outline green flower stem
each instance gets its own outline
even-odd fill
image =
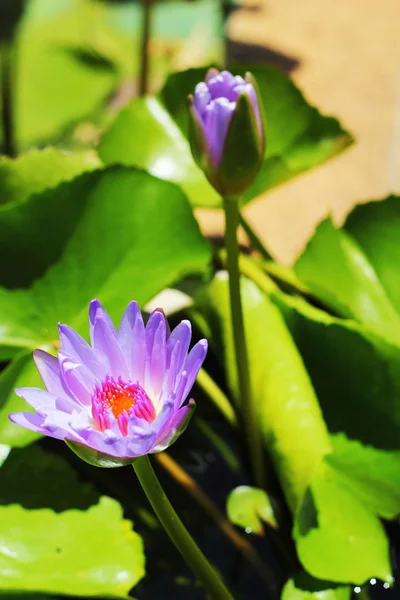
[[[1,63],[0,67],[1,73],[1,105],[3,140],[3,146],[4,154],[11,157],[16,156],[16,148],[14,126],[13,83],[13,65],[14,51],[13,42],[9,41],[0,45],[0,55]]]
[[[243,314],[240,289],[239,250],[237,235],[237,231],[239,223],[239,202],[237,198],[225,197],[224,204],[226,223],[225,241],[227,252],[227,265],[229,276],[230,299],[234,344],[238,376],[239,390],[245,430],[253,472],[255,482],[258,487],[265,488],[265,477],[264,458],[260,426],[255,404],[252,396],[247,349],[245,335]]]
[[[232,596],[213,567],[209,563],[188,532],[170,503],[157,478],[148,456],[144,455],[133,462],[133,467],[143,489],[153,509],[169,537],[206,590],[212,600],[234,600]]]
[[[241,274],[245,275],[249,279],[253,280],[257,284],[259,288],[267,294],[273,293],[275,291],[279,291],[279,287],[277,285],[253,258],[243,255],[239,255],[239,267]],[[225,249],[221,249],[218,253],[218,256],[224,266],[227,266],[227,253]]]
[[[224,393],[210,376],[204,369],[200,369],[196,381],[200,388],[203,390],[225,418],[232,426],[237,426],[237,418],[233,407]]]
[[[258,236],[247,220],[240,214],[239,218],[241,227],[242,227],[250,241],[254,249],[267,261],[272,260],[271,256]]]

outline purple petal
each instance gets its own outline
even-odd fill
[[[232,93],[233,86],[235,85],[235,78],[230,72],[226,71],[222,71],[213,77],[207,80],[207,85],[212,98],[213,99],[222,98],[226,98],[229,100],[233,100]]]
[[[129,378],[129,375],[126,362],[117,338],[117,332],[109,317],[104,315],[105,311],[98,310],[92,326],[92,342],[95,353],[104,366],[105,370],[104,375],[108,374],[117,377]]]
[[[180,376],[186,360],[191,338],[191,325],[189,321],[184,320],[173,330],[167,342],[167,366],[163,381],[161,393],[163,397],[170,397],[175,388],[177,380]]]
[[[190,400],[188,404],[177,411],[168,429],[164,429],[164,433],[157,441],[156,446],[152,449],[151,453],[161,452],[167,448],[178,439],[185,430],[193,414],[196,405],[195,404],[194,400]]]
[[[149,429],[156,432],[158,438],[163,433],[167,427],[168,428],[173,420],[174,416],[176,413],[175,405],[172,400],[168,400],[164,402],[161,410],[151,425]]]
[[[177,367],[181,362],[181,342],[178,340],[175,344],[171,355],[168,360],[169,365],[165,373],[161,391],[160,396],[160,402],[165,397],[172,397],[175,389],[177,380],[181,373],[181,369]]]
[[[44,435],[48,435],[51,437],[55,437],[58,439],[64,439],[64,431],[62,435],[53,435],[49,432],[43,427],[43,417],[37,414],[33,413],[20,413],[13,413],[9,415],[9,419],[15,424]]]
[[[167,367],[169,367],[171,358],[172,352],[175,346],[179,342],[180,344],[180,354],[176,364],[176,369],[181,370],[184,365],[190,344],[191,338],[192,333],[191,324],[188,320],[183,320],[178,325],[172,332],[168,340],[167,345]]]
[[[155,432],[143,429],[139,427],[130,426],[128,436],[124,437],[114,431],[109,430],[102,432],[92,430],[80,433],[84,440],[84,444],[98,451],[111,456],[123,458],[134,458],[148,453],[155,444],[156,436]]]
[[[48,353],[41,350],[35,350],[33,353],[33,358],[43,382],[48,392],[56,396],[63,397],[68,396],[68,392],[63,385],[62,379],[60,371],[60,367],[58,359]]]
[[[211,95],[208,87],[205,82],[202,82],[198,84],[197,83],[194,94],[195,102],[195,106],[199,112],[201,116],[203,115],[207,105],[212,100]]]
[[[57,397],[42,389],[38,388],[30,388],[16,388],[15,391],[16,394],[24,399],[28,404],[34,408],[39,415],[46,415],[50,412],[56,410],[56,405]]]
[[[137,302],[131,302],[126,309],[122,318],[118,334],[118,340],[125,358],[130,374],[131,381],[144,383],[144,374],[146,355],[146,349],[145,330],[142,315]]]
[[[185,370],[187,373],[187,380],[185,388],[183,394],[183,399],[185,399],[189,393],[194,383],[198,373],[205,359],[207,353],[208,347],[207,340],[203,339],[198,342],[192,349],[188,356],[185,366]]]
[[[221,159],[224,144],[228,130],[236,105],[234,102],[230,102],[225,98],[219,98],[209,104],[206,109],[205,120],[206,135],[210,148],[212,158],[215,165],[217,167]]]
[[[187,384],[188,378],[187,370],[183,370],[178,378],[177,378],[173,395],[175,406],[177,411],[184,402],[186,398],[184,394]]]
[[[60,324],[59,329],[61,348],[65,355],[70,357],[71,361],[78,364],[81,363],[91,370],[94,375],[101,379],[103,375],[101,368],[93,350],[85,340],[71,328],[66,325]]]
[[[101,303],[98,299],[95,299],[90,302],[89,309],[89,315],[90,337],[91,343],[94,348],[94,325],[97,317],[102,317],[107,323],[109,330],[113,332],[116,337],[117,334],[116,329],[112,321],[107,312],[103,307]]]
[[[96,382],[89,370],[84,365],[78,364],[73,362],[61,352],[59,354],[59,358],[61,366],[61,374],[65,384],[70,393],[82,407],[91,404],[91,398]]]
[[[166,347],[167,341],[166,320],[162,311],[156,310],[151,315],[146,326],[146,355],[145,378],[145,388],[147,392],[151,396],[153,401],[157,401],[159,396],[166,369]]]
[[[13,423],[28,429],[47,436],[63,440],[68,437],[76,441],[82,441],[79,437],[73,433],[67,423],[62,417],[64,413],[55,411],[53,414],[45,419],[38,414],[28,413],[14,413],[8,416]]]
[[[205,77],[205,81],[208,85],[208,82],[216,77],[220,72],[218,69],[214,68],[210,68],[207,73]]]
[[[136,433],[135,431],[131,431],[130,435],[128,436],[128,440],[127,449],[129,457],[136,457],[144,455],[149,453],[154,446],[156,439],[156,433],[153,431],[149,431],[145,433]]]

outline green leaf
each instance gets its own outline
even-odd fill
[[[187,96],[194,90],[196,84],[204,79],[206,69],[191,69],[187,71],[170,75],[158,98],[152,98],[146,101],[136,99],[120,114],[103,138],[99,150],[101,158],[108,164],[117,163],[137,165],[147,169],[156,176],[179,183],[188,194],[193,205],[207,207],[220,207],[220,200],[192,159],[187,139],[188,133]],[[258,195],[308,169],[322,163],[348,146],[352,140],[350,135],[342,129],[337,120],[323,116],[314,108],[309,106],[301,94],[288,78],[272,67],[250,67],[257,80],[265,108],[267,127],[267,148],[263,166],[255,182],[245,196],[244,202],[248,202]],[[236,72],[244,74],[248,67],[239,67]]]
[[[296,263],[295,272],[314,294],[325,302],[329,307],[342,316],[355,318],[393,342],[400,343],[400,316],[398,310],[400,297],[398,279],[395,268],[396,262],[396,238],[399,227],[399,198],[392,197],[381,203],[372,203],[358,208],[349,218],[344,229],[336,228],[329,219],[320,223],[305,250]]]
[[[254,283],[242,277],[241,288],[252,385],[266,444],[273,457],[287,500],[293,511],[301,500],[316,467],[325,455],[331,451],[331,444],[316,396],[300,356],[279,311]],[[223,272],[195,296],[194,317],[200,312],[201,320],[197,319],[200,325],[205,321],[213,333],[212,340],[216,354],[222,361],[233,395],[238,400],[237,374],[234,357],[227,274]]]
[[[104,497],[99,500],[99,494],[90,483],[83,482],[66,459],[34,445],[28,448],[12,450],[0,471],[0,523],[1,535],[0,568],[1,573],[0,592],[9,598],[13,592],[43,592],[60,594],[125,598],[130,588],[140,580],[144,572],[144,556],[140,537],[131,530],[131,523],[122,519],[122,510],[116,501]]]
[[[77,473],[63,457],[45,451],[37,445],[33,445],[26,448],[19,449],[13,449],[0,470],[0,505],[21,504],[25,509],[50,508],[56,512],[61,512],[72,508],[84,510],[97,503],[99,499],[99,495],[91,484],[81,481]]]
[[[137,166],[147,170],[153,175],[179,184],[191,200],[197,197],[202,197],[205,205],[216,206],[219,202],[219,196],[210,185],[202,171],[197,167],[192,157],[189,143],[170,114],[158,99],[154,97],[146,97],[135,100],[129,104],[119,114],[111,128],[104,134],[99,147],[99,155],[106,165],[116,163]]]
[[[31,594],[28,595],[26,594],[21,595],[13,593],[11,599],[7,591],[6,594],[3,594],[0,589],[0,597],[4,597],[7,594],[7,600],[58,600],[54,596]]]
[[[374,512],[385,518],[395,518],[400,512],[400,349],[365,329],[357,323],[334,318],[300,300],[279,294],[272,297],[281,309],[302,356],[318,396],[331,437],[334,451],[326,460],[346,477],[347,483]]]
[[[350,411],[362,411],[356,402],[372,403],[370,410],[377,420],[370,418],[369,429],[376,428],[382,413],[382,390],[375,384],[373,391],[379,394],[380,404],[376,405],[368,396],[368,377],[374,377],[376,369],[363,362],[364,356],[353,347],[356,343],[361,350],[366,344],[373,356],[387,361],[384,352],[393,347],[379,338],[373,337],[378,347],[367,344],[372,334],[360,335],[358,324],[344,323],[343,332],[350,332],[342,347],[336,343],[328,348],[333,356],[327,356],[325,337],[331,329],[326,325],[331,322],[343,324],[339,321],[297,299],[292,300],[279,292],[271,296],[283,311],[287,323],[298,341],[301,331],[307,351],[304,364],[279,312],[255,285],[242,278],[242,296],[252,383],[265,440],[270,452],[287,500],[295,517],[294,533],[300,560],[305,568],[316,578],[362,584],[369,577],[379,577],[389,581],[391,576],[387,539],[372,502],[348,485],[348,476],[329,464],[334,447],[328,435],[327,426],[332,427],[331,416],[348,428],[365,432],[366,422],[358,412],[357,423],[348,417]],[[195,309],[201,313],[199,324],[204,320],[212,331],[217,353],[224,360],[228,381],[237,394],[230,323],[227,280],[220,277],[214,280],[196,299]],[[321,337],[317,343],[307,320],[309,314],[322,314],[318,324],[318,332]],[[396,418],[386,417],[383,432],[375,433],[375,438],[386,438],[388,444],[394,443],[397,424],[392,426],[393,435],[387,435],[387,420]],[[352,399],[352,385],[361,385],[361,376],[366,380],[363,395]],[[391,510],[395,501],[392,494],[381,498],[380,509]],[[327,394],[331,401],[332,415],[325,414]],[[319,399],[309,381],[305,365],[312,376]],[[359,375],[350,370],[354,362],[358,362]],[[400,370],[393,367],[393,379],[398,379]],[[326,421],[321,413],[318,399],[321,403]],[[304,306],[305,316],[297,312]],[[350,371],[341,373],[344,364]],[[353,346],[348,342],[354,334]],[[400,443],[398,432],[395,444]],[[380,474],[383,480],[388,472]],[[322,385],[326,393],[322,398]],[[314,369],[308,369],[311,361]],[[344,391],[347,385],[348,397]],[[298,348],[303,353],[303,345]],[[319,371],[314,382],[315,372]]]
[[[7,458],[11,449],[9,448],[11,447],[1,444],[0,445],[0,468],[4,462]]]
[[[210,248],[202,236],[185,197],[177,187],[134,169],[112,168],[82,175],[73,181],[33,196],[24,205],[13,205],[6,216],[0,210],[0,246],[9,247],[9,260],[0,266],[0,282],[28,287],[21,289],[0,288],[0,346],[9,347],[11,357],[16,347],[29,348],[53,346],[58,337],[57,322],[67,323],[84,335],[88,334],[87,318],[88,302],[98,296],[116,323],[128,302],[135,298],[142,306],[160,291],[186,275],[204,271],[210,258]],[[0,428],[0,443],[23,443],[32,439],[30,433],[3,422],[3,417],[10,412],[10,401],[14,402],[12,375],[20,376],[24,386],[31,384],[32,370],[22,375],[25,359],[21,358],[0,376],[0,390],[3,382],[11,394],[0,396],[3,404]],[[60,206],[67,206],[60,217]],[[22,247],[29,251],[29,262]],[[10,218],[15,212],[19,218]],[[30,240],[28,250],[26,238]]]
[[[282,592],[281,600],[350,600],[351,596],[351,588],[348,586],[338,585],[331,582],[321,581],[314,579],[302,570],[286,583]]]
[[[273,508],[267,493],[264,490],[243,485],[236,488],[230,492],[227,501],[227,510],[228,518],[235,524],[246,530],[246,533],[255,533],[259,535],[264,535],[264,529],[263,522],[274,528],[278,527]]]
[[[31,195],[56,186],[63,181],[68,181],[83,172],[93,170],[101,164],[95,153],[89,152],[65,152],[52,148],[47,148],[43,150],[33,150],[14,159],[0,157],[0,204],[9,204],[13,202],[23,202]]]
[[[102,497],[98,505],[93,506],[86,511],[68,510],[58,514],[49,509],[28,510],[18,505],[0,506],[0,527],[1,535],[0,570],[2,574],[0,588],[9,592],[38,592],[86,596],[98,596],[116,598],[127,598],[129,590],[144,576],[144,559],[142,542],[139,536],[131,530],[131,524],[122,518],[122,509],[117,502],[109,498]]]
[[[113,55],[110,42],[107,38],[107,30],[96,16],[101,7],[88,7],[93,3],[81,2],[72,2],[69,7],[65,5],[52,14],[45,15],[40,18],[34,17],[31,5],[18,31],[17,46],[17,57],[15,75],[15,119],[18,148],[26,148],[38,143],[42,144],[63,135],[67,129],[91,115],[105,104],[118,82],[119,76],[118,70],[113,62],[98,63],[82,60],[78,53],[94,54],[105,49],[106,56]]]
[[[351,212],[346,221],[344,228],[359,244],[376,273],[392,304],[398,313],[400,309],[400,280],[398,267],[400,258],[400,249],[398,244],[400,228],[400,196],[390,196],[384,200],[373,202],[358,206]]]
[[[350,440],[343,434],[332,435],[334,453],[326,458],[327,462],[343,475],[349,488],[376,514],[386,519],[395,519],[400,513],[400,451],[389,452],[361,444],[358,440]]]
[[[379,520],[369,509],[352,491],[338,473],[326,464],[322,463],[315,472],[313,478],[295,515],[294,536],[300,561],[306,570],[312,575],[320,579],[327,579],[337,582],[349,582],[361,585],[373,577],[389,582],[393,582],[389,552],[389,543],[383,526]]]
[[[13,424],[8,417],[10,413],[33,410],[24,400],[15,394],[14,389],[17,387],[42,387],[42,381],[32,359],[32,353],[22,351],[14,359],[0,374],[0,443],[14,447],[23,446],[38,438],[37,434],[32,431],[26,430]]]

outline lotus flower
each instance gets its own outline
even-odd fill
[[[245,77],[235,76],[227,71],[220,72],[215,69],[209,69],[204,82],[197,83],[193,96],[189,96],[190,124],[190,140],[192,152],[196,162],[204,171],[208,179],[219,193],[225,196],[242,194],[252,183],[262,164],[265,144],[261,102],[255,81],[251,74],[247,73]]]
[[[188,354],[191,337],[190,321],[183,321],[170,333],[164,313],[158,309],[152,312],[145,327],[137,302],[131,302],[124,313],[118,331],[98,300],[93,300],[90,305],[89,314],[91,346],[68,325],[59,325],[61,347],[57,358],[41,350],[34,351],[34,359],[47,391],[36,388],[20,388],[15,391],[37,411],[10,414],[10,418],[14,423],[42,434],[65,441],[82,458],[93,465],[106,467],[119,466],[131,463],[139,456],[162,451],[175,441],[186,428],[195,406],[193,399],[183,406],[207,353],[207,340],[200,340]]]

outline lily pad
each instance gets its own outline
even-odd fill
[[[331,582],[316,580],[303,571],[298,573],[291,579],[287,582],[282,592],[281,600],[350,600],[351,596],[351,590],[350,586],[338,585]]]
[[[243,485],[236,488],[229,494],[226,508],[229,519],[235,524],[245,529],[247,533],[255,533],[262,536],[264,532],[264,527],[263,522],[274,528],[278,527],[273,508],[267,493],[261,489]]]
[[[210,258],[210,248],[202,236],[184,194],[175,186],[134,169],[113,168],[84,174],[72,181],[30,197],[28,202],[12,206],[7,213],[0,211],[0,249],[8,248],[8,261],[0,267],[0,304],[0,347],[12,358],[18,346],[22,352],[0,376],[0,405],[0,444],[22,445],[34,439],[32,433],[10,424],[7,415],[12,411],[26,409],[26,403],[17,399],[12,390],[15,385],[36,385],[38,376],[26,351],[38,347],[52,348],[58,338],[57,322],[67,323],[87,337],[88,333],[87,316],[88,304],[92,298],[99,297],[116,323],[130,300],[136,299],[142,306],[160,291],[187,275],[204,272]],[[66,207],[60,219],[60,206]]]
[[[129,590],[144,576],[144,556],[141,538],[133,531],[129,522],[123,519],[122,509],[118,503],[110,498],[103,497],[98,504],[85,511],[69,510],[59,513],[46,509],[28,510],[16,504],[0,507],[0,527],[1,535],[0,570],[2,574],[0,589],[12,592],[38,592],[86,596],[98,596],[114,598],[127,598]]]

